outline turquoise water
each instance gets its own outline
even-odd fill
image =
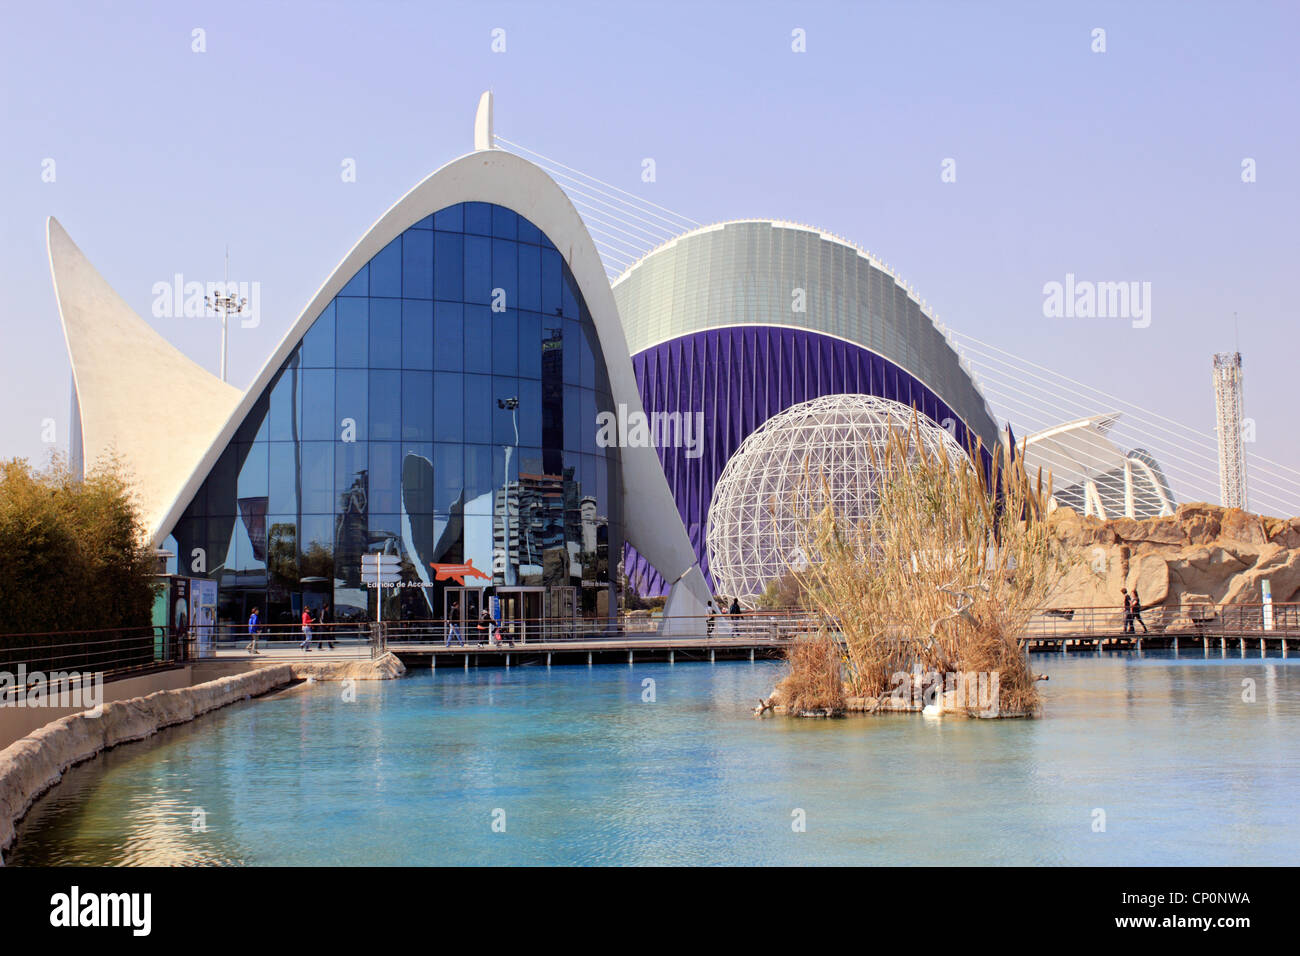
[[[7,860],[11,864],[156,864],[197,863],[317,865],[420,864],[1294,864],[1300,861],[1300,824],[1294,811],[1299,784],[1300,673],[1295,660],[1148,656],[1034,656],[1035,669],[1049,674],[1044,719],[989,721],[894,716],[827,721],[752,717],[749,709],[777,680],[782,666],[772,662],[419,671],[400,681],[359,683],[354,703],[344,700],[342,685],[325,684],[238,705],[140,743],[115,749],[74,770],[31,811]],[[1243,702],[1243,680],[1254,681],[1255,702]],[[1094,832],[1097,810],[1104,811],[1105,832]]]

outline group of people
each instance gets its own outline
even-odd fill
[[[476,626],[478,634],[478,643],[498,643],[502,641],[502,630],[499,623],[491,615],[485,607],[480,613]],[[444,646],[451,646],[453,639],[461,646],[465,646],[465,641],[461,630],[459,602],[453,600],[446,623],[446,633]],[[513,647],[513,640],[506,642]]]
[[[323,635],[313,635],[312,625],[327,625],[331,623],[330,605],[326,601],[317,616],[313,616],[311,608],[304,605],[301,618],[301,627],[303,638],[299,649],[310,653],[313,639],[319,651],[326,643],[332,650],[336,646],[333,634],[327,630]],[[247,624],[250,640],[245,649],[251,654],[258,654],[258,641],[264,627],[260,617],[260,607],[253,607]]]
[[[711,636],[713,632],[718,611],[712,600],[708,600],[707,611],[706,632],[707,636]],[[742,614],[742,610],[737,598],[733,597],[733,599],[727,613],[733,616],[738,616]]]
[[[1135,623],[1141,623],[1144,633],[1148,633],[1148,628],[1141,616],[1142,605],[1136,588],[1130,593],[1126,587],[1121,589],[1124,599],[1124,634],[1136,634]]]

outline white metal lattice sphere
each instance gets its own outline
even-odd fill
[[[892,431],[907,439],[910,459],[919,444],[932,454],[945,447],[950,461],[965,461],[966,455],[952,434],[923,414],[916,414],[919,435],[912,436],[913,408],[894,401],[864,394],[839,394],[820,397],[794,406],[768,420],[744,440],[725,467],[712,493],[706,540],[711,574],[718,594],[737,598],[749,608],[769,583],[806,559],[798,549],[812,514],[829,503],[837,516],[852,523],[869,516],[875,509],[881,478],[873,462],[882,458]]]

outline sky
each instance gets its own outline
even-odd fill
[[[5,1],[0,14],[0,343],[0,456],[43,460],[51,448],[67,448],[70,371],[49,273],[44,224],[54,215],[116,291],[172,343],[215,372],[220,324],[213,318],[152,318],[153,285],[178,273],[202,281],[221,279],[228,244],[231,278],[260,283],[260,324],[230,331],[230,381],[244,389],[342,257],[388,207],[434,169],[472,149],[473,113],[481,91],[492,89],[499,134],[700,222],[766,216],[812,224],[867,248],[911,284],[947,326],[1208,433],[1214,429],[1211,354],[1239,348],[1244,357],[1246,414],[1255,422],[1255,452],[1300,469],[1294,420],[1296,263],[1300,261],[1299,4],[1291,3],[617,3],[70,3]],[[1066,278],[1151,283],[1150,319],[1046,315],[1044,285]],[[655,181],[642,181],[643,159],[655,159]],[[493,30],[504,30],[505,51],[493,52]],[[355,163],[355,182],[340,175],[345,160]]]

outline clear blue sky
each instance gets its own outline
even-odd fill
[[[1295,278],[1300,249],[1299,5],[1292,3],[509,3],[7,3],[0,16],[2,224],[0,456],[44,457],[40,422],[54,417],[65,446],[70,374],[48,271],[43,223],[55,214],[109,282],[141,314],[149,316],[152,284],[173,276],[220,279],[224,244],[230,243],[232,277],[261,282],[262,325],[231,333],[231,381],[244,388],[343,254],[390,204],[436,167],[471,149],[473,108],[482,89],[494,89],[499,133],[700,221],[764,215],[814,224],[866,246],[910,282],[947,324],[1206,431],[1213,429],[1210,353],[1233,348],[1232,312],[1239,313],[1247,402],[1260,453],[1300,468],[1295,426]],[[1096,280],[1144,280],[1153,283],[1153,324],[1043,317],[1043,284],[1071,273]],[[219,339],[215,320],[161,319],[154,325],[176,345],[215,371]],[[940,183],[942,158],[957,159],[957,183]],[[641,183],[641,158],[656,158],[657,182]],[[342,183],[339,163],[355,157],[359,181]],[[807,31],[807,54],[791,53],[791,29]],[[1258,182],[1241,183],[1242,158],[1256,159]],[[193,28],[206,30],[207,53],[190,52]],[[1106,53],[1091,52],[1092,28],[1106,29]],[[506,53],[489,49],[494,27],[506,29]],[[41,182],[43,159],[56,160],[56,182]]]

